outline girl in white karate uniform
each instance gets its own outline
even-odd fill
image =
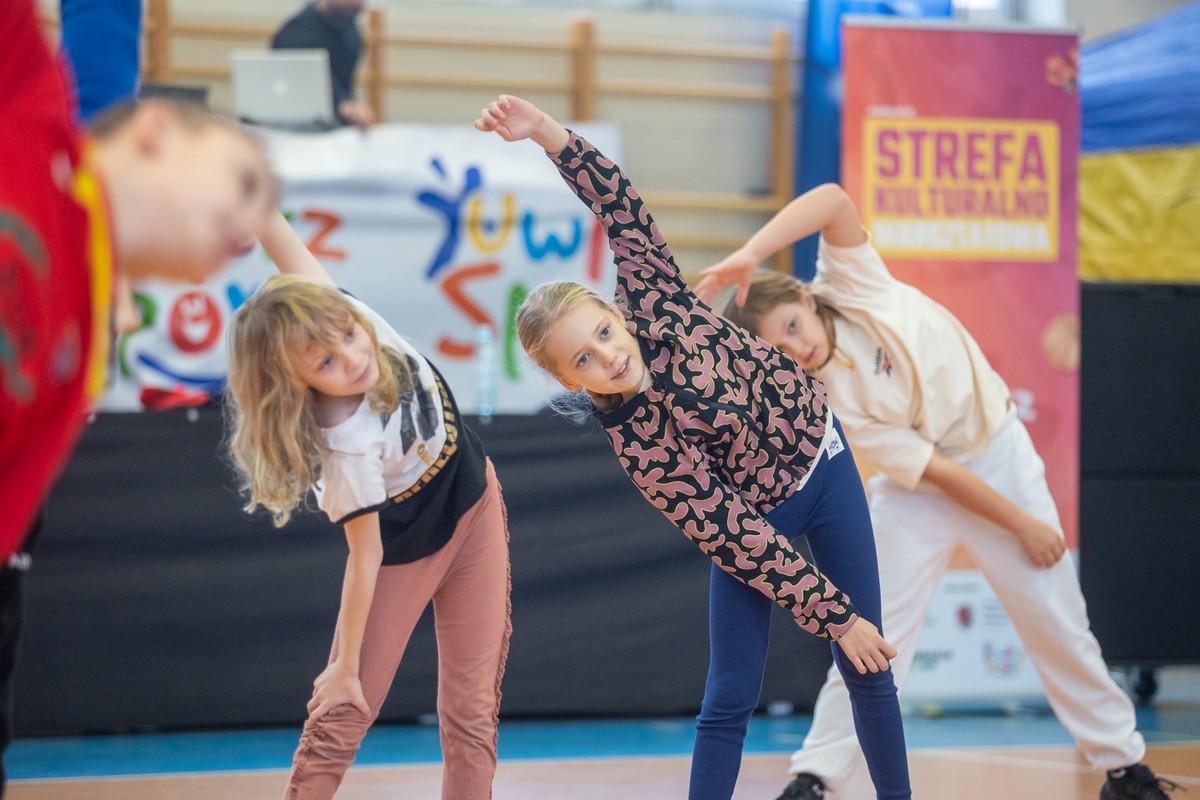
[[[960,322],[947,310],[916,289],[893,278],[875,249],[850,198],[838,185],[826,184],[797,197],[735,252],[704,272],[696,293],[709,302],[727,284],[739,287],[723,313],[792,357],[810,374],[822,380],[857,458],[879,470],[870,481],[871,512],[876,534],[883,607],[883,633],[900,653],[892,664],[898,686],[903,687],[928,607],[957,545],[969,550],[1008,613],[1044,685],[1051,706],[1094,768],[1109,773],[1100,800],[1165,800],[1170,784],[1139,763],[1146,752],[1130,700],[1111,678],[1089,625],[1084,600],[1045,478],[1044,466],[1011,402],[1008,388]],[[833,797],[855,800],[873,796],[856,737],[846,692],[837,670],[831,670],[818,698],[812,728],[791,763],[792,780],[779,800]],[[813,233],[820,233],[816,281],[808,286],[790,276],[755,268],[774,253]]]

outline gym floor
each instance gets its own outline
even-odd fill
[[[10,779],[8,800],[253,800],[280,796],[299,730],[270,729],[17,740],[5,758]],[[686,796],[694,720],[688,718],[622,720],[500,721],[500,763],[495,782],[495,800],[572,800],[680,798]],[[1018,796],[1039,800],[1095,800],[1104,778],[1090,769],[1063,728],[1046,708],[1006,712],[979,709],[937,714],[908,713],[906,720],[914,794],[923,800],[1000,800]],[[436,727],[380,726],[370,732],[338,795],[339,800],[382,800],[386,798],[436,798],[440,796],[440,758]],[[1200,798],[1200,667],[1171,667],[1159,671],[1159,689],[1151,706],[1138,711],[1139,726],[1150,748],[1145,760],[1160,774]],[[807,715],[756,717],[751,725],[736,800],[773,800],[787,782],[787,754],[800,745],[812,719]]]

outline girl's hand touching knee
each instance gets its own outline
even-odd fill
[[[875,625],[860,616],[851,627],[837,642],[844,654],[859,673],[864,675],[867,671],[874,673],[890,669],[889,660],[897,655],[896,649],[881,636]]]
[[[316,719],[338,705],[350,705],[370,717],[370,708],[366,701],[358,675],[342,668],[336,660],[331,664],[315,679],[313,696],[307,704],[307,709],[312,719]]]
[[[1051,526],[1027,514],[1024,524],[1017,528],[1014,532],[1028,558],[1038,568],[1050,568],[1059,562],[1067,552],[1067,545],[1060,532]]]
[[[513,96],[503,95],[483,109],[474,124],[477,130],[497,133],[503,140],[511,142],[528,138],[540,145],[549,153],[556,154],[567,145],[570,135],[559,123],[529,102]]]

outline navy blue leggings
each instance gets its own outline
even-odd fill
[[[758,704],[768,647],[773,601],[713,565],[710,582],[710,665],[693,753],[689,800],[729,800],[739,773],[744,738],[751,715]],[[816,567],[849,596],[859,613],[882,630],[878,567],[869,511],[861,479],[848,448],[831,458],[821,455],[805,486],[767,516],[767,521],[789,539],[805,533]],[[891,670],[860,675],[834,642],[830,646],[850,694],[857,734],[880,800],[906,800],[911,799],[902,721]]]

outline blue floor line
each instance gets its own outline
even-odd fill
[[[4,758],[10,779],[20,780],[147,774],[287,769],[298,740],[299,728],[241,731],[18,739]],[[659,756],[689,756],[694,733],[693,717],[664,719],[501,722],[499,755],[502,760]],[[1015,746],[1072,746],[1072,739],[1053,716],[1047,713],[905,716],[905,731],[910,750]],[[421,764],[441,761],[437,729],[429,726],[379,726],[368,733],[355,763],[369,765]],[[744,747],[748,754],[789,753],[800,745],[811,724],[811,716],[755,717]],[[1149,743],[1200,742],[1200,707],[1189,705],[1179,708],[1139,711],[1139,728]]]

